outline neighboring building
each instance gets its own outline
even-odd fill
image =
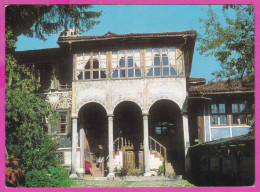
[[[108,166],[113,168],[109,170],[108,176],[113,176],[115,168],[128,167],[134,167],[145,170],[145,175],[151,175],[151,171],[158,170],[160,166],[165,166],[165,174],[176,174],[184,174],[185,155],[190,144],[212,140],[217,138],[237,135],[247,132],[249,127],[245,125],[247,118],[238,116],[244,107],[243,102],[249,98],[245,98],[224,106],[228,102],[226,98],[234,97],[241,99],[240,95],[250,95],[249,99],[253,101],[254,88],[247,90],[240,90],[240,94],[233,94],[228,91],[221,95],[214,91],[210,93],[211,85],[205,85],[205,79],[197,78],[189,78],[191,69],[192,60],[197,32],[191,31],[156,33],[127,34],[121,35],[110,32],[101,36],[79,36],[77,30],[61,31],[58,41],[60,48],[17,52],[19,62],[28,64],[34,73],[34,79],[42,84],[38,94],[46,99],[60,114],[58,126],[49,126],[49,134],[57,135],[60,142],[59,154],[62,164],[71,168],[73,174],[77,172],[84,173],[84,161],[86,157],[94,160],[98,145],[104,145],[104,156],[109,158]],[[210,105],[212,110],[214,120],[210,121],[209,109]],[[214,126],[223,124],[227,125],[222,128]],[[218,101],[211,104],[209,98]],[[221,101],[221,97],[225,97],[225,102]]]
[[[194,84],[197,81],[200,85],[191,85],[189,91],[189,126],[193,128],[189,130],[192,131],[190,139],[192,145],[198,143],[210,141],[222,138],[232,137],[247,134],[250,130],[250,126],[254,118],[253,116],[254,112],[254,76],[243,78],[243,86],[239,79],[234,79],[226,81],[223,81],[206,84],[201,83],[201,79],[192,79]]]

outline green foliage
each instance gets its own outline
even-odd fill
[[[54,33],[58,33],[61,29],[65,28],[65,29],[74,27],[82,31],[91,29],[94,25],[100,22],[96,20],[101,14],[101,12],[88,11],[93,6],[89,5],[8,5],[6,8],[6,26],[11,28],[14,33],[15,40],[17,40],[17,37],[22,34],[30,37],[34,37],[41,39],[46,40],[44,34],[48,35]]]
[[[212,55],[220,62],[222,70],[214,72],[213,74],[217,78],[232,78],[237,77],[241,78],[246,75],[254,75],[254,9],[253,5],[223,5],[223,12],[225,19],[225,23],[220,22],[217,15],[213,10],[211,6],[208,7],[207,14],[208,18],[204,19],[200,18],[200,23],[204,24],[201,28],[205,29],[205,31],[201,38],[199,38],[200,44],[197,50],[198,50],[200,54],[204,54],[206,56]],[[232,18],[232,14],[234,17]]]
[[[26,179],[25,184],[26,186],[31,188],[48,187],[70,187],[70,186],[72,182],[70,178],[69,179],[68,171],[64,168],[60,166],[49,166],[45,169],[39,170],[38,169],[34,169],[26,173]]]
[[[27,67],[23,65],[19,65],[15,59],[13,53],[11,51],[14,45],[13,34],[9,27],[6,31],[6,74],[5,105],[6,147],[8,154],[20,159],[21,166],[26,170],[30,170],[35,168],[40,169],[49,165],[53,165],[56,163],[55,156],[56,158],[55,152],[57,148],[57,142],[46,133],[46,121],[48,117],[54,118],[57,116],[56,112],[50,107],[47,104],[43,99],[35,95],[34,91],[40,86],[31,79],[31,75]],[[52,121],[49,119],[49,123]]]

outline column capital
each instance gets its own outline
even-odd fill
[[[74,115],[70,117],[73,119],[78,119],[78,116]]]

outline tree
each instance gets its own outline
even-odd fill
[[[200,44],[198,48],[199,53],[206,56],[213,55],[220,63],[222,70],[211,73],[217,78],[239,78],[242,80],[244,76],[248,75],[249,76],[254,74],[254,9],[253,5],[224,5],[222,9],[223,15],[224,13],[225,23],[221,23],[217,15],[213,10],[211,6],[208,7],[207,14],[208,18],[198,20],[204,25],[200,28],[206,29],[203,35],[200,39]],[[228,16],[228,12],[230,15],[234,15],[234,17]]]
[[[18,36],[22,34],[31,37],[35,37],[40,39],[45,40],[45,34],[49,35],[53,33],[58,33],[61,29],[66,28],[64,29],[76,27],[80,32],[85,31],[91,29],[95,25],[99,23],[96,19],[100,16],[102,12],[95,12],[87,10],[93,7],[90,5],[11,5],[6,7],[6,26],[13,32],[14,38],[16,41]]]
[[[53,123],[57,117],[56,112],[41,98],[34,94],[40,85],[33,81],[31,77],[32,75],[26,66],[17,62],[14,55],[15,51],[15,44],[18,36],[22,34],[30,37],[34,36],[45,41],[45,35],[55,33],[64,28],[74,27],[82,31],[91,28],[99,22],[94,19],[99,17],[102,12],[90,12],[86,10],[92,6],[86,5],[13,5],[6,7],[6,28],[5,32],[6,42],[5,46],[6,52],[5,58],[6,72],[6,77],[5,81],[6,85],[5,93],[6,103],[6,147],[9,154],[21,159],[21,165],[28,171],[34,169],[42,169],[48,166],[56,164],[55,157],[55,153],[57,148],[57,144],[56,140],[48,135],[45,130],[46,124],[46,119],[48,119],[48,123]]]

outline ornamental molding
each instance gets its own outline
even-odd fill
[[[46,96],[45,101],[49,103],[50,104],[52,108],[59,110],[66,109],[66,110],[71,108],[72,104],[72,95],[71,91],[67,91],[69,92],[58,92],[48,93]]]

